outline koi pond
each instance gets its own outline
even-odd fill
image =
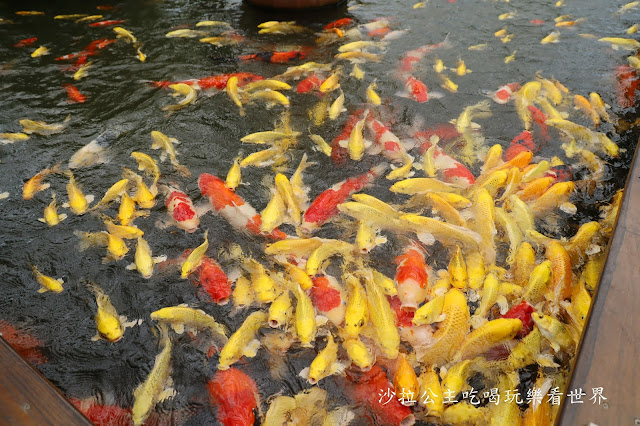
[[[636,106],[639,81],[638,2],[573,1],[369,0],[303,12],[263,10],[241,1],[142,1],[108,4],[77,2],[0,2],[0,225],[4,231],[0,244],[0,335],[95,424],[351,425],[470,424],[552,424],[558,414],[611,240],[640,129]]]

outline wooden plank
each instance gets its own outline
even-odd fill
[[[640,369],[637,361],[640,344],[640,316],[636,313],[640,303],[640,163],[637,149],[636,156],[628,181],[627,190],[599,288],[593,304],[570,386],[567,391],[581,387],[587,395],[583,404],[572,404],[569,399],[564,401],[564,407],[559,424],[568,426],[593,424],[601,425],[640,425],[640,397],[636,390],[640,380]],[[600,405],[589,400],[597,387],[603,387],[603,395],[608,399]]]
[[[0,424],[7,425],[52,425],[85,426],[91,424],[76,408],[69,403],[61,393],[36,370],[26,363],[4,340],[0,338],[0,399]]]

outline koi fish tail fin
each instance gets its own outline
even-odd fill
[[[61,174],[66,172],[62,169],[62,163],[58,163],[51,167],[50,172],[53,174]]]
[[[377,177],[382,176],[387,169],[389,165],[385,163],[381,163],[373,167],[370,172],[375,177]]]
[[[443,49],[448,49],[453,47],[453,45],[449,38],[450,34],[451,33],[447,33],[444,39],[441,43],[440,42],[438,47],[439,47]]]
[[[181,176],[189,178],[190,176],[191,178],[191,171],[186,167],[182,165],[177,162],[176,161],[173,165],[175,169]]]
[[[95,233],[79,231],[74,231],[74,235],[78,236],[79,240],[78,251],[84,251],[89,248],[102,245],[104,246],[108,245],[107,236],[101,233]]]

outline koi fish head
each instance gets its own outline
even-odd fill
[[[567,165],[560,165],[552,167],[544,176],[551,176],[555,179],[554,183],[563,182],[567,182],[573,180],[573,172],[571,166]]]
[[[534,311],[534,307],[524,300],[523,302],[511,308],[508,312],[503,315],[503,319],[504,318],[520,319],[523,325],[517,335],[520,339],[521,338],[525,337],[533,328],[534,323],[532,318],[532,314]]]
[[[167,199],[165,204],[168,210],[178,227],[190,233],[194,232],[199,227],[199,218],[196,213],[192,202],[187,195],[180,191],[172,191]]]
[[[211,202],[216,211],[218,211],[228,206],[239,206],[244,204],[244,201],[236,194],[225,185],[225,182],[216,176],[204,173],[199,176],[198,184],[203,196],[207,196]]]

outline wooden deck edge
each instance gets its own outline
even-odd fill
[[[64,396],[61,392],[46,379],[42,374],[27,363],[9,346],[7,342],[0,338],[0,400],[0,424],[28,426],[26,425],[47,425],[86,426],[91,424]]]
[[[634,269],[640,267],[640,234],[628,229],[628,225],[635,220],[640,226],[640,162],[638,158],[640,147],[640,140],[636,146],[632,163],[625,183],[623,201],[617,216],[614,231],[607,248],[607,259],[585,323],[585,328],[578,346],[569,381],[556,423],[563,426],[584,425],[640,424],[640,400],[634,395],[640,374],[636,365],[634,352],[640,345],[640,323],[636,310],[640,303],[640,277]],[[580,388],[588,395],[583,398],[583,403],[567,402],[566,393]],[[603,387],[603,395],[608,399],[597,404],[590,399],[594,387]]]

